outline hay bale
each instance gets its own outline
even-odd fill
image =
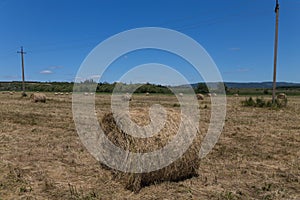
[[[121,99],[124,101],[131,101],[132,99],[129,93],[124,94],[126,95],[122,95]]]
[[[182,97],[183,97],[183,93],[179,93],[179,96]]]
[[[42,93],[33,93],[33,95],[32,93],[30,97],[32,101],[33,102],[39,102],[46,103],[46,95]]]
[[[60,94],[56,92],[54,93],[56,96]]]
[[[146,92],[146,96],[149,96],[151,94],[148,92]]]
[[[181,157],[169,165],[161,169],[147,173],[126,173],[115,170],[111,170],[117,180],[124,184],[126,189],[137,192],[144,186],[164,181],[178,181],[198,175],[198,170],[200,163],[199,155],[201,136],[199,131],[197,128],[197,135],[188,149]],[[168,111],[166,123],[160,132],[149,138],[137,138],[127,134],[117,126],[116,120],[119,121],[125,115],[119,114],[114,115],[111,113],[106,113],[101,121],[101,125],[104,132],[110,141],[120,148],[124,149],[126,151],[143,153],[161,149],[163,147],[176,135],[180,124],[181,117],[180,112],[170,109]],[[144,108],[139,109],[132,109],[130,112],[130,116],[133,121],[140,126],[146,125],[150,122],[150,118],[145,114],[149,112]],[[189,133],[192,126],[184,127],[184,132]]]
[[[211,97],[212,95],[213,94],[209,93],[208,92],[207,97]]]
[[[277,95],[277,99],[286,99],[287,97],[288,96],[284,93],[281,93]]]
[[[15,94],[13,92],[9,92],[10,96],[11,95]]]
[[[198,95],[197,93],[197,99],[200,100],[204,100],[204,95],[203,95],[199,93]]]
[[[235,93],[237,94],[232,95],[235,97],[239,97],[239,94]]]

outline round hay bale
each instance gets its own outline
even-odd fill
[[[120,148],[124,149],[126,151],[143,153],[150,152],[161,149],[170,142],[177,133],[180,125],[181,118],[183,117],[180,112],[172,109],[168,109],[166,122],[161,130],[151,137],[145,138],[137,138],[125,133],[124,131],[119,128],[116,122],[120,120],[125,115],[119,114],[114,115],[110,112],[105,114],[101,121],[101,125],[104,132],[110,141]],[[197,134],[189,148],[185,151],[181,157],[169,165],[161,169],[146,173],[126,173],[115,170],[111,170],[117,180],[124,184],[126,188],[132,191],[137,192],[144,186],[163,181],[178,181],[198,175],[198,170],[200,163],[199,155],[201,136],[197,127]],[[144,126],[150,123],[150,118],[148,115],[148,110],[144,108],[138,109],[131,109],[130,114],[131,120],[140,126]],[[191,130],[191,126],[188,128],[183,129],[187,132]]]
[[[199,93],[198,95],[197,93],[197,99],[200,100],[204,100],[204,95],[203,95]]]
[[[131,101],[132,99],[129,93],[127,93],[121,97],[123,101]]]
[[[34,103],[39,102],[46,103],[46,95],[42,93],[35,93],[31,94],[30,98],[32,102],[36,102]]]
[[[287,97],[288,96],[284,93],[281,93],[277,95],[277,99],[286,99]]]
[[[239,97],[239,94],[235,93],[237,94],[232,95],[235,97]]]
[[[182,97],[183,97],[183,93],[179,93],[179,96]]]
[[[148,92],[146,92],[146,96],[149,96],[151,94]]]

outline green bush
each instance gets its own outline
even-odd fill
[[[250,98],[246,98],[243,102],[242,100],[242,104],[243,106],[252,107],[258,107],[262,108],[266,107],[271,108],[279,108],[286,107],[288,102],[287,98],[283,99],[275,99],[275,103],[272,103],[272,100],[267,101],[262,98],[258,98],[258,96],[254,101],[252,97],[248,97]]]
[[[268,89],[264,89],[263,92],[264,95],[268,95],[269,93]]]
[[[243,105],[246,106],[255,106],[255,102],[251,96],[250,98],[246,99],[243,101],[242,102]]]

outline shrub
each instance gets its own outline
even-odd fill
[[[243,101],[242,102],[243,105],[246,106],[255,106],[255,102],[252,98],[251,96],[250,98],[246,99]]]
[[[279,108],[286,107],[288,102],[287,98],[283,99],[275,99],[275,103],[272,103],[272,100],[267,101],[262,98],[257,97],[254,101],[252,97],[248,97],[250,98],[246,98],[243,102],[242,100],[242,104],[243,106],[252,107],[257,107],[264,108],[262,107]]]
[[[268,95],[269,93],[268,89],[264,89],[263,92],[264,95]]]

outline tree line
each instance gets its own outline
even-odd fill
[[[91,80],[88,80],[80,83],[68,82],[26,82],[25,85],[26,91],[54,92],[94,92],[96,87],[96,93],[112,93],[114,90],[118,92],[129,92],[134,90],[134,93],[150,93],[169,94],[173,94],[172,89],[176,89],[176,91],[182,92],[186,91],[187,86],[171,86],[169,87],[157,84],[145,83],[147,84],[137,84],[113,83],[109,83],[105,82],[101,83],[96,83]],[[13,82],[0,82],[0,91],[22,91],[22,82],[15,81]],[[195,93],[202,93],[204,94],[209,93],[209,89],[205,83],[200,83],[192,85]],[[213,92],[217,92],[221,91],[224,86],[222,83],[217,83]],[[227,89],[226,85],[225,87],[226,91]]]

